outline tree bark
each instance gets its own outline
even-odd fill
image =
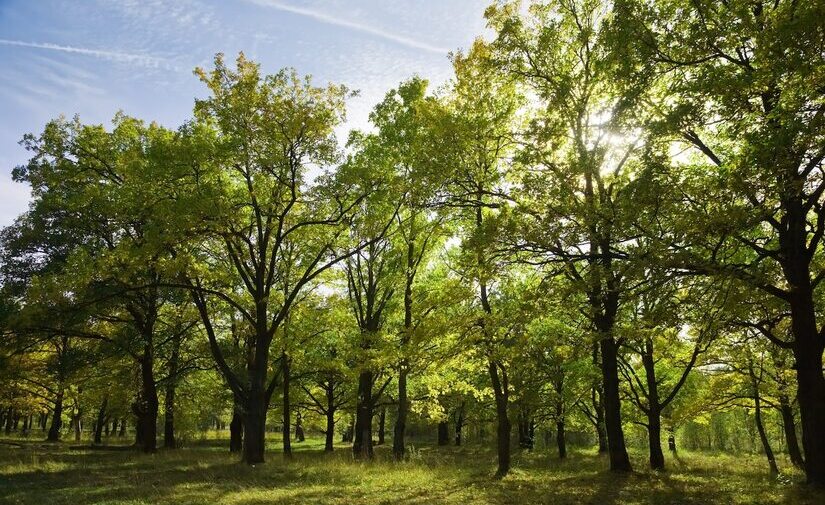
[[[628,472],[633,470],[627,453],[621,419],[621,402],[619,392],[618,362],[617,360],[618,346],[612,335],[608,334],[607,336],[603,336],[600,342],[602,373],[603,378],[605,413],[605,423],[610,461],[610,467],[611,471]],[[613,331],[611,323],[608,331]]]
[[[236,403],[233,409],[233,415],[230,424],[230,441],[229,448],[231,453],[241,452],[243,445],[243,430],[244,430],[242,417],[241,406]]]
[[[497,431],[497,445],[498,467],[496,475],[499,479],[503,477],[510,471],[510,447],[511,425],[508,415],[509,391],[508,392],[509,384],[507,374],[503,366],[491,359],[488,364],[488,369],[493,387],[496,407]]]
[[[402,364],[398,379],[398,398],[397,413],[393,433],[393,455],[396,460],[402,460],[405,456],[406,451],[405,444],[405,436],[408,408],[407,385],[407,372],[406,367]]]
[[[754,396],[755,412],[755,419],[759,436],[764,452],[769,464],[771,476],[779,474],[773,451],[771,447],[763,424],[760,395],[757,389]]]
[[[377,445],[383,445],[385,442],[385,433],[386,411],[386,407],[382,406],[379,412],[379,416],[378,435]]]
[[[51,425],[47,437],[47,441],[52,442],[57,442],[60,437],[60,431],[62,427],[63,401],[64,392],[62,388],[60,388],[57,393],[55,401]],[[9,433],[11,422],[11,409],[10,407],[6,427],[6,433]]]
[[[295,438],[297,442],[305,442],[305,437],[302,420],[302,416],[300,410],[296,412],[295,433]]]
[[[372,406],[373,400],[372,396],[373,376],[372,371],[362,371],[359,375],[358,391],[355,426],[353,449],[353,453],[356,459],[372,459],[373,455],[372,432]]]
[[[556,422],[556,439],[558,450],[558,454],[560,459],[566,458],[567,451],[566,450],[565,423],[563,419]]]
[[[445,421],[439,421],[437,428],[437,444],[440,446],[445,446],[449,444],[449,438],[448,423]]]
[[[141,419],[139,425],[140,428],[143,432],[141,439],[141,450],[146,453],[152,453],[156,451],[157,447],[157,423],[159,407],[159,403],[154,375],[154,350],[150,342],[144,346],[144,351],[140,361],[141,372],[142,392],[140,398],[139,411]],[[150,337],[145,337],[147,342],[151,341]]]
[[[290,397],[290,360],[284,351],[281,356],[282,376],[282,412],[283,416],[282,423],[282,434],[283,454],[285,458],[292,458],[291,439],[291,425],[290,412],[291,408]]]
[[[106,414],[108,403],[108,398],[109,397],[105,396],[99,408],[95,425],[93,442],[96,446],[102,444],[102,433],[104,424],[108,424],[108,419]]]
[[[783,430],[790,458],[793,464],[800,468],[804,468],[804,460],[798,442],[795,425],[793,408],[787,395],[780,395],[780,410],[782,417]]]
[[[165,387],[164,416],[164,447],[171,449],[176,448],[177,444],[174,427],[176,387],[178,383],[179,362],[180,350],[182,335],[178,334],[172,341],[172,350],[169,361],[168,377]]]
[[[454,429],[455,437],[454,441],[456,446],[461,446],[462,440],[462,430],[465,423],[465,415],[464,413],[465,409],[465,405],[463,401],[457,412]]]
[[[648,433],[649,453],[649,460],[651,469],[656,470],[663,470],[665,467],[664,457],[661,442],[661,417],[659,411],[651,408],[648,412],[648,424],[647,429]]]

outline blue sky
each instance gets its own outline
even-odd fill
[[[191,71],[195,66],[209,66],[216,51],[225,53],[230,60],[240,51],[260,63],[267,74],[288,66],[313,76],[318,84],[333,81],[361,91],[361,95],[349,102],[349,127],[365,127],[370,108],[395,84],[417,73],[437,85],[450,77],[449,51],[468,47],[484,30],[483,12],[490,0],[43,0],[0,0],[0,163],[0,228],[26,209],[29,189],[10,180],[11,168],[25,162],[28,154],[17,143],[26,132],[38,133],[51,117],[79,114],[83,122],[108,124],[117,110],[175,128],[190,115],[194,97],[204,96],[204,88]]]

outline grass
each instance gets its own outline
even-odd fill
[[[756,455],[712,455],[686,452],[677,459],[668,459],[668,472],[651,472],[645,469],[645,453],[632,453],[637,471],[627,476],[609,473],[606,459],[587,451],[573,451],[565,462],[539,451],[514,453],[514,470],[502,480],[492,479],[496,457],[490,449],[474,446],[457,448],[425,446],[413,447],[410,461],[398,464],[389,460],[389,447],[379,446],[375,463],[353,462],[347,447],[342,445],[332,455],[322,453],[322,440],[311,440],[297,445],[293,460],[285,461],[273,443],[266,464],[251,467],[238,463],[237,457],[226,452],[226,441],[205,441],[190,448],[145,455],[129,451],[77,450],[66,444],[47,444],[37,441],[20,442],[20,446],[0,443],[0,503],[43,504],[183,504],[210,503],[248,505],[271,503],[365,504],[519,504],[526,503],[579,504],[777,504],[781,503],[824,504],[825,496],[797,483],[802,477],[796,470],[772,479],[767,473],[765,461]]]

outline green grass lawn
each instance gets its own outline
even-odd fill
[[[172,504],[205,503],[235,504],[296,503],[343,504],[362,503],[413,504],[436,503],[466,504],[577,503],[604,504],[635,504],[780,503],[825,504],[825,497],[798,483],[802,475],[794,470],[775,478],[768,477],[764,460],[756,455],[715,455],[682,453],[678,460],[668,459],[669,471],[656,474],[645,469],[645,453],[632,453],[637,471],[629,475],[614,475],[607,471],[607,460],[589,451],[573,451],[565,462],[538,451],[514,453],[514,471],[502,480],[494,480],[495,456],[491,450],[479,447],[413,447],[410,461],[399,464],[389,461],[389,447],[378,447],[375,463],[355,463],[344,444],[333,454],[323,454],[320,439],[297,444],[293,460],[284,461],[275,443],[271,443],[267,464],[251,467],[238,463],[238,457],[225,451],[226,442],[204,441],[190,448],[145,455],[129,451],[71,449],[69,443],[52,445],[30,440],[15,446],[0,442],[0,503],[19,503],[45,505],[72,504]],[[787,461],[780,461],[786,471],[790,468]]]

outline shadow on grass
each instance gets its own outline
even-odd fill
[[[242,464],[222,446],[209,441],[189,448],[147,455],[136,452],[70,450],[64,445],[27,444],[15,449],[0,446],[0,502],[51,505],[89,503],[226,503],[252,505],[268,503],[384,503],[403,504],[452,503],[464,505],[476,503],[630,504],[781,503],[822,504],[825,500],[803,486],[783,485],[762,475],[757,461],[730,458],[684,455],[666,472],[650,472],[640,468],[631,474],[614,474],[607,471],[607,458],[588,452],[573,451],[565,461],[540,453],[514,453],[514,470],[502,480],[492,479],[496,459],[493,451],[481,447],[439,448],[424,445],[415,449],[409,462],[394,463],[387,446],[376,448],[377,462],[370,463],[354,462],[347,447],[339,447],[334,454],[325,454],[317,444],[296,445],[294,458],[286,461],[275,449],[267,453],[267,463],[253,467]],[[644,465],[640,455],[636,465]]]

